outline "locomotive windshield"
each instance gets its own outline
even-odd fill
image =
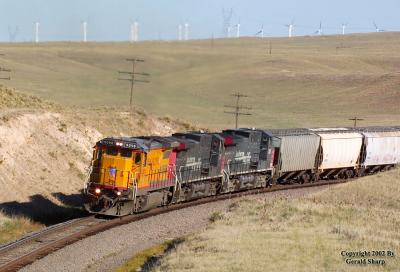
[[[118,151],[116,147],[107,147],[106,152],[107,155],[111,155],[114,156],[118,155]]]
[[[131,158],[132,156],[132,150],[130,149],[122,148],[120,152],[120,153],[122,157]]]

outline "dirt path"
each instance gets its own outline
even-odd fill
[[[232,202],[238,200],[234,200],[227,200],[188,208],[153,217],[112,229],[80,241],[64,248],[22,269],[22,271],[111,271],[125,262],[134,255],[143,250],[163,242],[167,240],[172,239],[203,230],[208,225],[210,213],[227,209]],[[267,193],[268,197],[279,196],[286,196],[290,198],[295,198],[307,195],[324,189],[326,186],[321,187],[309,188],[290,191]],[[256,196],[248,196],[249,199],[256,198],[265,197],[265,195],[260,195]]]

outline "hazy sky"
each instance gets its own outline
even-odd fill
[[[190,38],[208,38],[212,35],[219,37],[223,35],[223,22],[222,9],[228,10],[233,9],[231,24],[241,23],[241,35],[252,36],[264,25],[264,33],[269,36],[282,36],[287,35],[287,29],[284,25],[290,23],[293,19],[295,24],[294,35],[310,35],[316,31],[321,20],[323,27],[323,32],[328,34],[341,32],[341,23],[348,23],[347,32],[374,32],[374,20],[380,29],[395,31],[400,30],[400,0],[337,0],[333,1],[323,0],[287,0],[283,1],[241,0],[152,0],[32,0],[0,0],[0,41],[8,41],[18,25],[16,41],[32,41],[34,36],[34,21],[40,21],[40,40],[44,41],[65,40],[80,40],[82,36],[81,31],[81,21],[86,20],[88,24],[88,40],[109,41],[129,40],[129,26],[131,21],[137,20],[140,25],[139,40],[158,39],[177,39],[177,24],[190,23]]]

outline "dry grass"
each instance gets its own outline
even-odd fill
[[[314,271],[398,271],[400,264],[400,200],[400,169],[395,171],[364,178],[350,183],[333,187],[311,196],[300,199],[272,198],[268,197],[255,201],[241,201],[224,214],[213,217],[214,221],[206,231],[190,238],[167,256],[155,270],[160,271]],[[340,253],[344,250],[358,251],[391,250],[398,255],[394,258],[383,258],[386,262],[385,266],[370,265],[366,266],[348,265]]]
[[[33,222],[29,219],[25,217],[7,217],[0,213],[0,244],[8,242],[17,239],[30,232],[36,231],[43,227],[43,225]]]
[[[62,104],[84,107],[99,105],[119,107],[128,105],[129,93],[127,82],[117,80],[117,71],[131,69],[125,58],[139,56],[147,61],[137,69],[151,73],[150,84],[137,84],[134,93],[134,104],[153,114],[182,119],[203,127],[216,128],[225,128],[233,125],[233,117],[223,113],[223,104],[233,103],[233,98],[229,96],[233,91],[240,91],[251,96],[242,103],[253,106],[253,116],[241,118],[241,126],[272,127],[350,125],[348,118],[354,115],[365,117],[364,125],[392,124],[400,121],[400,93],[398,88],[400,81],[400,33],[374,33],[358,35],[262,39],[252,38],[230,39],[216,39],[211,47],[211,41],[204,40],[184,42],[141,42],[136,44],[124,43],[80,43],[0,44],[0,50],[6,54],[1,60],[3,65],[15,71],[9,84],[21,90]],[[272,55],[268,55],[269,41],[272,45]]]
[[[28,95],[18,92],[15,90],[6,87],[0,84],[0,109],[5,109],[5,108],[9,109],[24,108],[47,109],[53,109],[57,106],[55,104],[41,99],[37,97],[32,95]]]

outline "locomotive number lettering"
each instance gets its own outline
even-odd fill
[[[201,164],[201,158],[198,158],[198,160],[196,163],[196,157],[189,157],[188,159],[187,157],[186,163],[186,167],[191,167],[200,166]]]

